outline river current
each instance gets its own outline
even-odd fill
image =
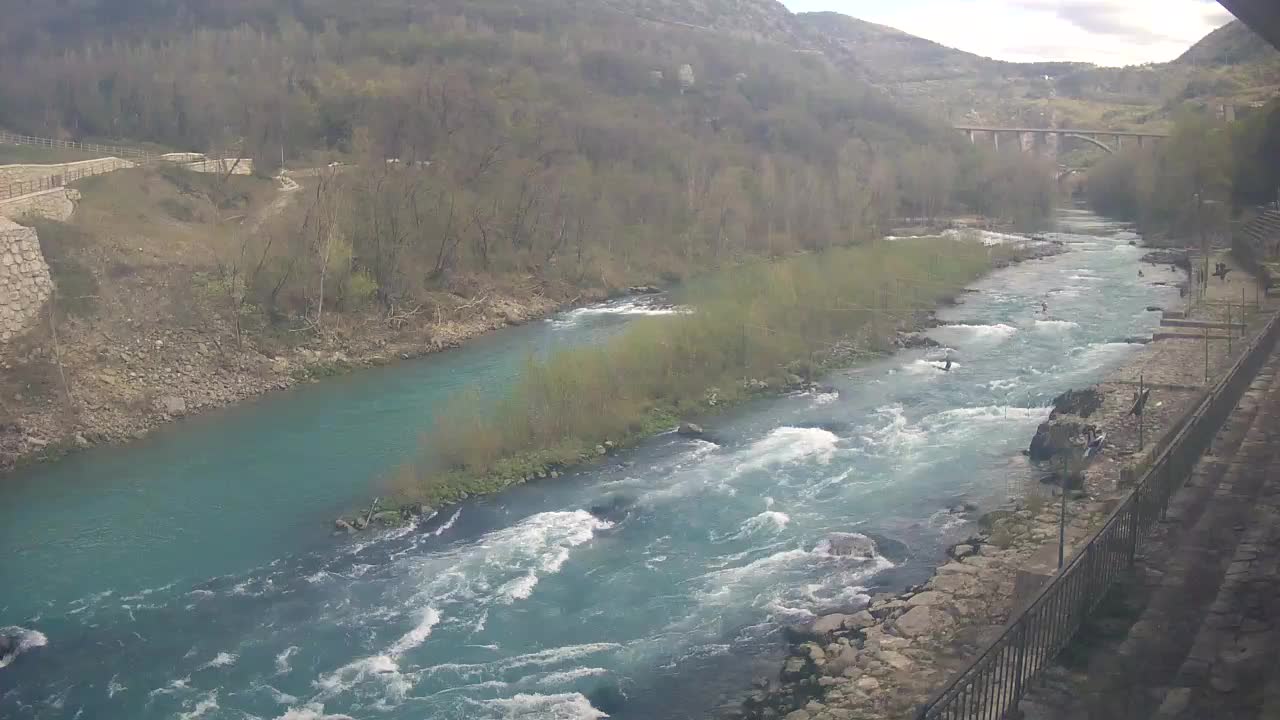
[[[448,394],[475,384],[495,393],[507,385],[529,352],[604,339],[636,316],[664,311],[630,300],[575,311],[482,338],[456,351],[299,388],[172,425],[130,446],[98,449],[3,480],[0,518],[0,626],[21,639],[21,650],[0,660],[0,718],[337,719],[696,718],[744,694],[754,674],[776,673],[783,625],[858,605],[880,588],[896,588],[926,578],[947,544],[971,533],[974,516],[947,511],[961,500],[989,509],[1031,482],[1036,474],[1021,454],[1056,393],[1098,380],[1137,349],[1128,339],[1150,335],[1160,318],[1146,307],[1176,303],[1175,275],[1150,270],[1141,280],[1135,234],[1079,210],[1065,210],[1051,238],[1065,242],[1067,253],[996,271],[938,316],[948,324],[929,332],[944,347],[908,351],[824,378],[835,391],[758,400],[706,423],[717,444],[665,434],[589,468],[451,508],[412,527],[334,539],[328,533],[333,516],[369,495],[416,447]],[[878,541],[876,558],[854,559],[829,553],[832,533],[861,533]]]

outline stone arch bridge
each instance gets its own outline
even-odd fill
[[[1023,152],[1036,152],[1043,148],[1046,155],[1056,155],[1063,138],[1074,138],[1090,143],[1109,153],[1113,153],[1123,148],[1126,142],[1135,142],[1140,147],[1149,142],[1156,142],[1168,137],[1167,133],[1142,131],[1102,130],[1093,129],[1006,127],[971,125],[956,125],[955,129],[965,133],[972,144],[982,140],[991,142],[998,150],[1003,136],[1008,141],[1016,142]]]

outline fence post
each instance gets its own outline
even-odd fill
[[[1130,515],[1129,530],[1128,564],[1131,568],[1136,560],[1136,556],[1138,537],[1140,526],[1139,520],[1142,506],[1142,490],[1143,486],[1139,483],[1134,490],[1132,507]]]

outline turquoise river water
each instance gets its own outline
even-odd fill
[[[991,508],[1034,475],[1021,453],[1056,393],[1098,380],[1135,350],[1125,339],[1151,334],[1159,319],[1146,306],[1176,303],[1177,290],[1136,278],[1140,255],[1132,233],[1080,211],[1067,210],[1052,237],[1066,242],[1067,253],[996,271],[939,316],[949,324],[930,332],[945,348],[909,351],[825,378],[837,391],[759,400],[708,422],[718,444],[665,434],[593,467],[451,508],[410,528],[336,538],[328,534],[335,514],[372,495],[388,472],[413,452],[448,394],[472,384],[500,392],[530,352],[603,339],[639,315],[664,311],[632,300],[573,311],[542,322],[495,333],[456,351],[303,387],[174,424],[131,446],[97,449],[3,480],[0,498],[0,631],[21,638],[21,650],[0,660],[0,718],[410,719],[589,718],[696,718],[745,693],[753,675],[776,672],[783,625],[864,602],[875,590],[920,581],[940,558],[944,545],[968,534],[973,518],[946,512],[960,498]],[[826,553],[831,533],[861,533],[877,539],[881,554],[869,561]],[[949,352],[955,363],[948,374],[938,361]]]

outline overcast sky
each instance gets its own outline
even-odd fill
[[[1214,0],[781,0],[794,12],[829,10],[884,24],[946,45],[982,55],[1011,61],[1068,60],[1091,62],[1102,65],[1125,65],[1172,60],[1210,31],[1228,22],[1232,17]]]

